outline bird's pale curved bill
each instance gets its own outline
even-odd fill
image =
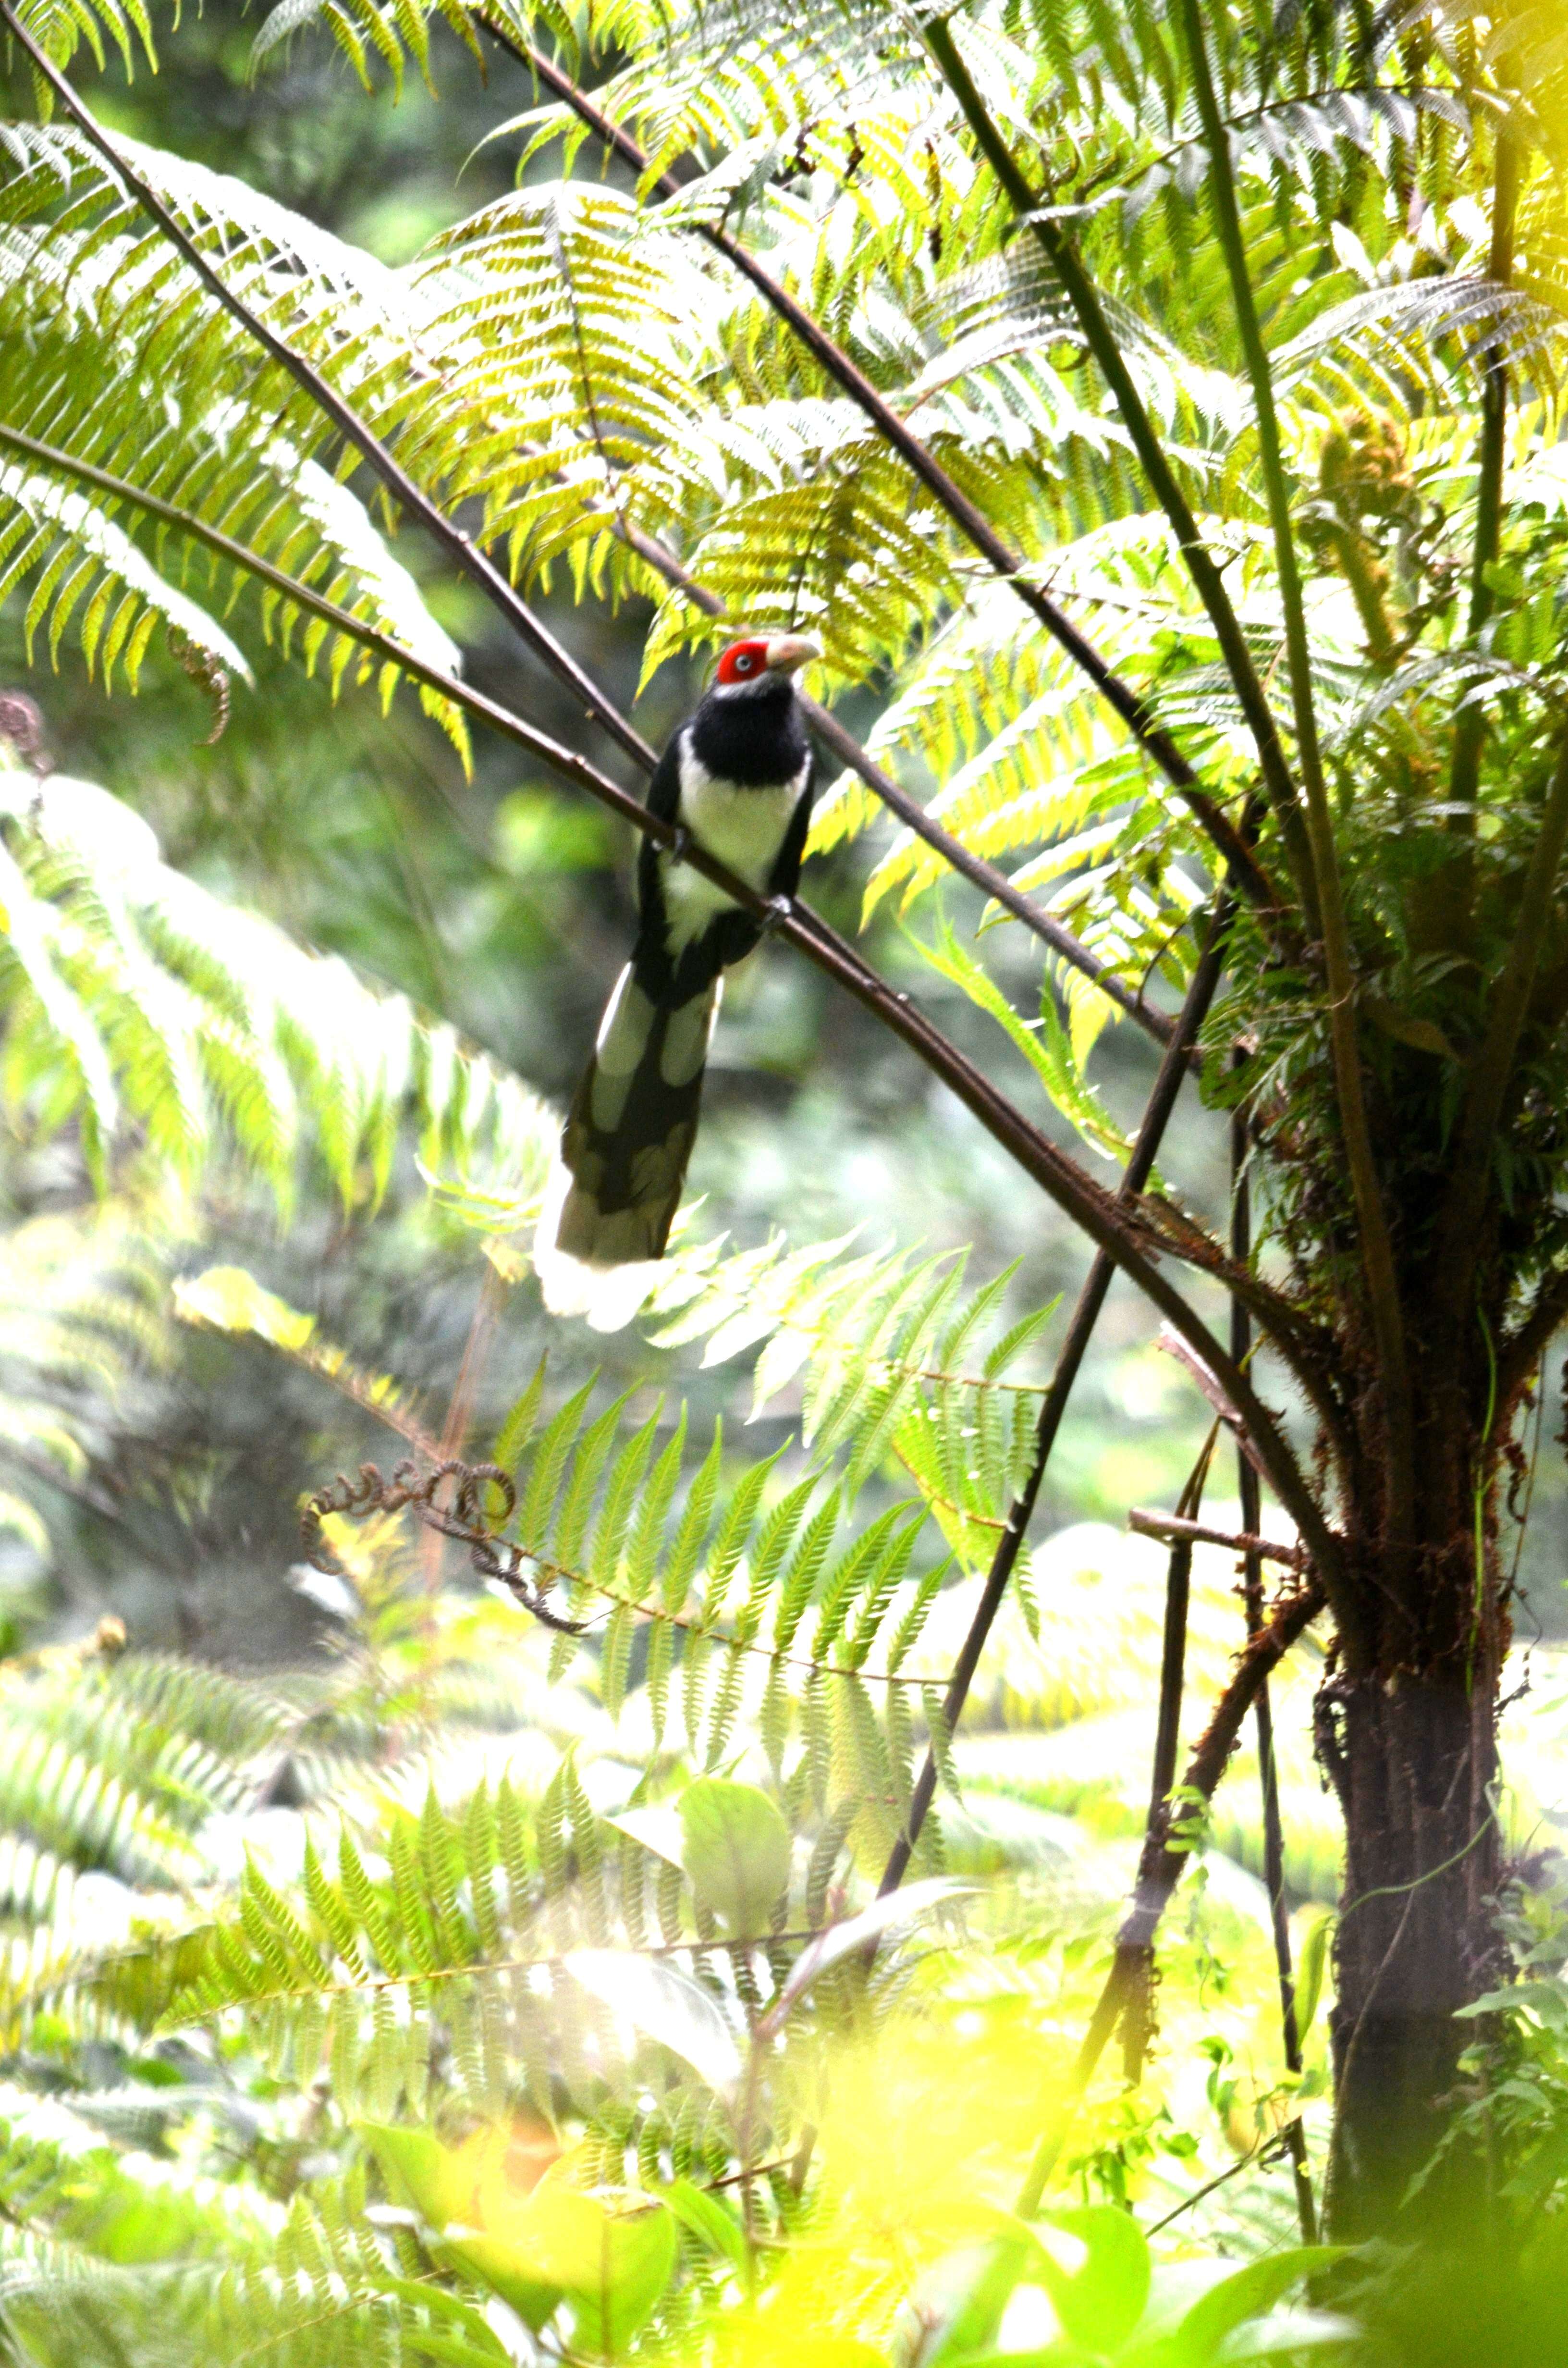
[[[769,671],[792,672],[822,656],[821,646],[814,641],[805,636],[785,635],[770,637],[767,643],[767,666]]]

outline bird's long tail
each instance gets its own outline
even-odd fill
[[[688,1001],[669,1008],[657,1004],[639,986],[629,963],[608,1006],[595,1050],[572,1102],[536,1235],[534,1256],[546,1307],[556,1315],[585,1316],[591,1327],[610,1332],[630,1322],[653,1286],[681,1195],[696,1132],[708,1048],[722,990],[718,976]]]

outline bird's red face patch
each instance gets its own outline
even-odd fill
[[[767,671],[768,643],[765,638],[750,638],[733,644],[724,651],[719,662],[716,679],[720,686],[739,685],[760,678]]]

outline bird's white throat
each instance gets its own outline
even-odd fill
[[[783,784],[762,788],[743,786],[713,777],[691,751],[688,740],[683,740],[679,761],[679,820],[703,848],[762,894],[806,782],[809,765]],[[665,860],[662,863],[664,894],[673,953],[701,934],[715,915],[733,907],[733,899],[690,867]]]

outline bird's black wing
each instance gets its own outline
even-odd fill
[[[680,785],[679,730],[667,744],[652,775],[644,803],[649,814],[674,825],[679,821]],[[640,920],[662,933],[665,922],[665,911],[657,860],[660,850],[652,837],[642,837],[640,847],[637,877]]]
[[[642,837],[638,862],[638,929],[632,951],[633,971],[642,988],[659,1006],[683,1002],[711,976],[711,968],[702,976],[678,977],[671,958],[669,918],[664,890],[663,850],[650,837]],[[680,820],[680,732],[676,733],[665,748],[651,779],[645,803],[649,812],[674,825]]]
[[[792,898],[798,891],[816,787],[816,762],[814,752],[808,755],[806,780],[767,879],[767,894]]]

